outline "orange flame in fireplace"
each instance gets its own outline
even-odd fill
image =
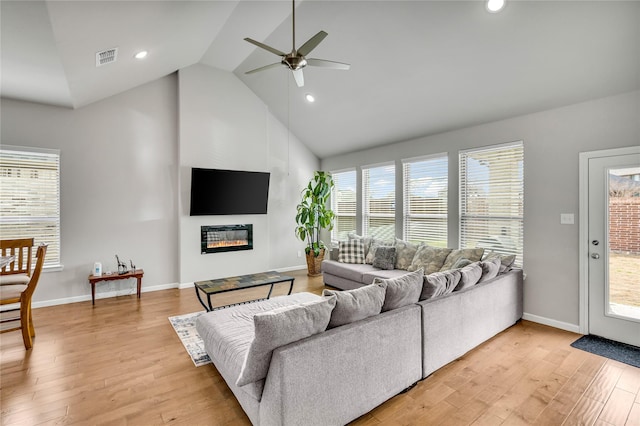
[[[248,240],[244,239],[246,240],[232,240],[212,241],[207,243],[207,248],[233,247],[237,246],[241,246],[248,245]]]

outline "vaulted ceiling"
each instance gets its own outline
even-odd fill
[[[509,1],[502,13],[488,14],[482,1],[379,1],[307,0],[296,3],[296,42],[298,46],[322,29],[330,35],[308,56],[350,63],[349,72],[305,67],[305,86],[299,89],[284,66],[245,76],[245,71],[279,61],[278,57],[243,40],[246,36],[287,52],[291,50],[291,2],[279,1],[1,1],[1,96],[73,108],[79,108],[198,63],[230,71],[243,81],[293,133],[321,158],[356,150],[640,89],[640,1]],[[96,68],[95,53],[117,46],[119,59],[113,63]],[[140,62],[132,57],[139,50],[148,50],[149,56]],[[317,98],[311,105],[303,98],[309,92]]]

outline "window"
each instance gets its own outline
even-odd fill
[[[522,266],[523,256],[523,196],[524,180],[523,173],[524,151],[522,142],[517,142],[479,149],[461,151],[459,155],[460,171],[460,247],[480,247],[503,254],[516,254],[516,265]]]
[[[446,153],[417,159],[403,160],[404,208],[404,215],[403,238],[408,241],[415,242],[424,242],[437,247],[447,247],[447,211],[448,177],[448,158]]]
[[[395,237],[395,164],[387,164],[363,168],[362,173],[363,207],[363,231],[364,235],[371,236],[379,239],[388,240],[393,240]]]
[[[340,172],[332,172],[334,187],[332,195],[332,209],[335,214],[334,228],[331,232],[331,237],[332,241],[347,240],[348,234],[356,231],[356,202],[357,198],[356,179],[356,171],[354,169]]]
[[[3,239],[22,238],[34,237],[36,245],[43,243],[49,244],[46,256],[45,266],[60,266],[60,216],[59,199],[60,189],[59,172],[60,156],[59,151],[7,146],[3,145],[0,150],[0,233]]]

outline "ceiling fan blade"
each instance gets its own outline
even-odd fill
[[[277,63],[275,63],[261,67],[245,72],[245,74],[250,74],[269,69],[281,66],[283,65],[279,62]]]
[[[297,70],[292,70],[293,75],[295,80],[298,87],[303,87],[304,85],[304,80],[302,68]]]
[[[261,48],[266,50],[279,56],[286,56],[286,53],[280,51],[276,49],[264,44],[249,38],[245,38],[244,40]]]
[[[339,62],[324,60],[320,59],[308,58],[307,61],[307,65],[311,66],[328,68],[332,69],[343,70],[350,70],[350,64],[343,63]]]
[[[316,48],[321,41],[329,34],[324,31],[320,31],[301,46],[297,51],[299,55],[305,56],[309,54],[312,50]]]

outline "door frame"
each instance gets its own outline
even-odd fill
[[[589,334],[589,263],[588,259],[589,251],[589,237],[588,233],[589,215],[588,193],[589,187],[589,160],[593,158],[617,156],[621,155],[640,154],[640,147],[636,146],[628,147],[585,152],[579,153],[579,264],[579,334]]]

